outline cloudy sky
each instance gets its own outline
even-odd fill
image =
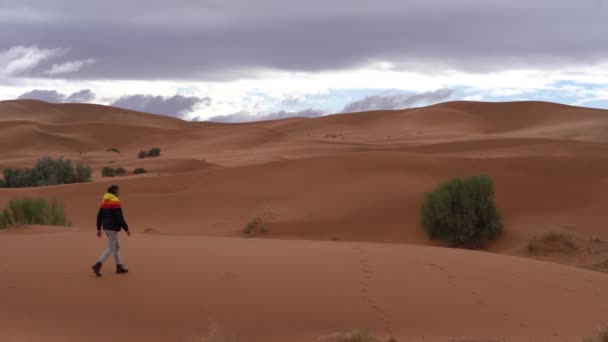
[[[119,0],[0,0],[0,99],[31,98],[54,102],[84,102],[105,104],[190,119],[234,122],[286,117],[296,115],[313,117],[331,113],[411,107],[452,100],[541,100],[608,109],[608,0],[255,0]]]

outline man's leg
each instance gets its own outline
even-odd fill
[[[114,250],[115,246],[115,238],[114,236],[113,238],[111,233],[116,233],[112,231],[105,231],[106,234],[108,239],[108,246],[106,249],[102,254],[98,260],[100,264],[103,264]]]
[[[113,250],[113,254],[115,261],[116,265],[122,265],[122,264],[119,253],[120,246],[118,238],[118,232],[112,232],[113,238],[114,247]]]
[[[102,265],[113,251],[114,249],[114,243],[110,236],[109,232],[105,230],[105,232],[108,237],[108,247],[104,251],[100,257],[97,263],[92,266],[92,268],[94,272],[98,277],[101,276],[100,270],[101,270]]]
[[[112,232],[113,238],[113,253],[116,264],[116,272],[120,274],[124,273],[128,273],[128,269],[125,268],[122,264],[119,253],[120,247],[118,236],[119,232]]]

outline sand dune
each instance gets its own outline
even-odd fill
[[[380,244],[179,237],[136,236],[124,241],[124,256],[132,264],[132,271],[126,278],[112,273],[109,266],[101,280],[83,273],[83,264],[94,258],[103,243],[83,233],[46,234],[40,235],[0,235],[0,257],[4,260],[20,260],[1,264],[5,287],[0,293],[0,336],[11,341],[135,341],[184,341],[189,337],[206,336],[209,320],[213,321],[227,334],[249,341],[315,341],[335,333],[365,327],[384,337],[395,336],[400,341],[490,340],[524,341],[572,341],[592,330],[608,315],[608,278],[603,274],[523,259],[467,251],[413,246]]]
[[[96,174],[92,183],[23,189],[0,189],[0,208],[12,197],[37,196],[60,199],[66,206],[73,228],[34,228],[0,233],[0,278],[8,284],[0,296],[0,341],[43,341],[116,340],[184,341],[189,335],[204,334],[210,319],[247,341],[314,341],[330,334],[365,326],[384,336],[394,335],[401,341],[497,340],[518,341],[574,341],[608,318],[607,274],[511,256],[536,257],[576,266],[600,265],[608,255],[608,232],[605,228],[608,184],[608,111],[537,102],[494,103],[452,102],[421,108],[240,124],[194,123],[103,106],[75,104],[49,104],[38,101],[0,101],[0,167],[29,167],[42,155],[62,156],[89,164]],[[418,214],[423,195],[448,177],[485,173],[495,180],[498,205],[505,219],[506,232],[483,253],[440,248],[440,243],[429,241],[420,228]],[[94,219],[102,193],[110,183],[120,183],[126,216],[136,234],[124,244],[124,253],[134,271],[125,278],[93,279],[88,268],[104,244],[94,238]],[[581,241],[600,241],[571,255],[529,255],[525,249],[531,236],[550,230],[568,232]],[[148,169],[146,175],[102,179],[98,172],[105,166]],[[258,239],[243,239],[243,226],[258,215],[264,219],[268,231]],[[136,152],[159,146],[163,152],[159,158],[138,159]],[[118,324],[109,328],[102,318],[116,313]],[[113,306],[107,303],[126,295]]]

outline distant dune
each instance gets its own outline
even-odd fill
[[[0,209],[12,198],[33,195],[63,200],[74,228],[35,228],[0,232],[0,278],[5,285],[0,294],[0,341],[184,341],[193,334],[203,334],[210,320],[216,320],[226,331],[242,336],[241,341],[314,341],[338,332],[366,326],[382,337],[397,336],[399,341],[577,341],[608,317],[608,274],[523,258],[527,256],[586,268],[608,260],[608,111],[540,102],[483,103],[458,101],[405,110],[368,112],[239,124],[192,122],[98,105],[54,104],[30,100],[0,101],[0,168],[32,166],[43,155],[61,156],[89,164],[96,174],[92,183],[23,189],[0,189]],[[498,205],[505,219],[505,233],[485,253],[448,249],[426,237],[419,225],[419,208],[424,194],[447,178],[483,173],[495,180]],[[136,234],[129,240],[123,238],[125,257],[134,271],[123,280],[110,273],[102,279],[93,279],[88,268],[104,245],[94,237],[95,214],[104,189],[111,183],[120,183],[126,217]],[[572,255],[529,255],[526,249],[530,237],[550,230],[571,233],[586,247],[589,240],[597,243]],[[146,175],[102,179],[99,172],[104,166],[148,169]],[[243,226],[258,215],[264,219],[268,232],[256,239],[243,239]],[[161,157],[137,159],[138,151],[161,147]]]

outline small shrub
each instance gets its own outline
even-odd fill
[[[161,151],[160,148],[155,147],[155,148],[150,149],[148,152],[148,157],[156,157],[160,156]]]
[[[266,227],[261,217],[257,216],[247,223],[244,228],[244,234],[251,236],[254,236],[266,232]]]
[[[6,186],[6,185],[3,179],[0,179],[0,188],[5,188]]]
[[[148,157],[148,152],[142,150],[138,153],[138,157],[139,159],[143,159]]]
[[[595,335],[591,337],[586,337],[582,339],[582,342],[608,342],[608,324],[605,324],[600,327]]]
[[[140,174],[144,174],[148,172],[143,168],[137,168],[132,172],[137,175]]]
[[[25,198],[21,199],[13,199],[8,202],[8,207],[3,210],[0,215],[0,228],[5,228],[17,225],[41,225],[68,226],[70,224],[65,215],[64,209],[62,204],[56,200],[50,201],[40,198]]]
[[[541,237],[536,236],[532,237],[528,243],[528,251],[532,253],[537,252],[543,251],[552,252],[566,250],[571,250],[576,249],[576,241],[573,235],[564,233],[551,231],[544,233]]]
[[[120,150],[116,148],[110,148],[105,151],[110,152],[120,153]]]
[[[119,168],[115,169],[115,174],[118,176],[123,176],[127,174],[127,170],[126,169],[122,167],[117,167]]]
[[[439,185],[433,192],[426,194],[421,210],[421,224],[430,238],[447,241],[453,246],[478,247],[488,240],[494,239],[502,230],[503,226],[501,218],[494,201],[494,187],[492,179],[487,176],[475,176],[467,178],[455,178]]]
[[[114,177],[116,174],[116,170],[112,168],[108,167],[104,167],[101,172],[101,175],[104,177]]]

